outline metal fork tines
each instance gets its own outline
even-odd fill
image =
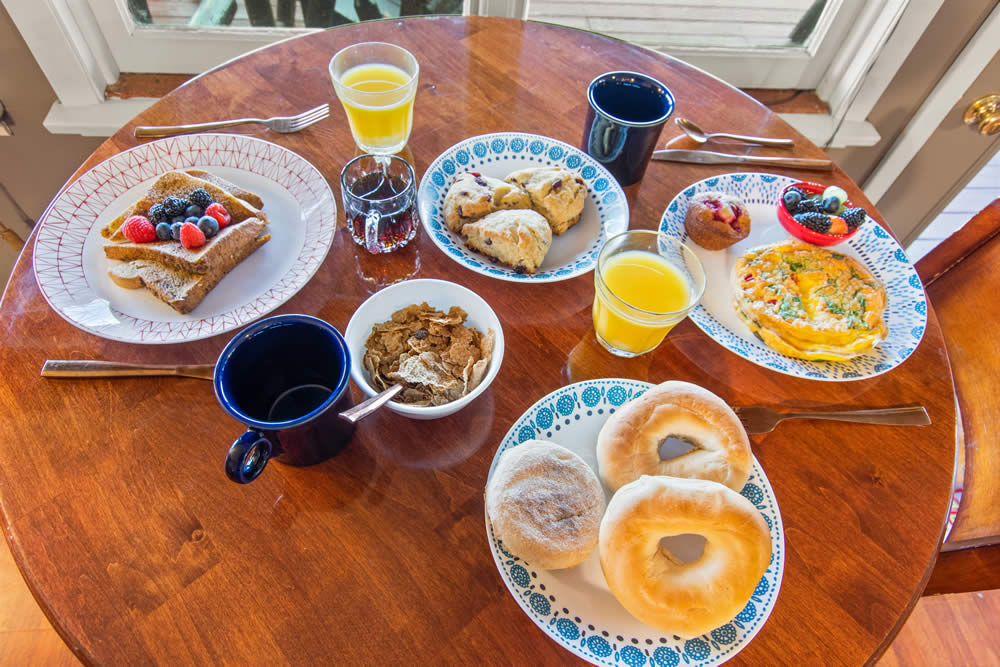
[[[248,123],[263,124],[275,132],[284,133],[290,133],[299,131],[329,116],[329,104],[324,104],[294,116],[266,118],[245,118],[205,123],[174,126],[139,126],[134,129],[134,137],[141,138],[166,137],[195,132],[213,130]]]
[[[772,431],[778,423],[787,419],[815,419],[875,424],[898,425],[927,425],[931,423],[925,408],[921,406],[895,407],[878,409],[811,412],[791,412],[779,413],[762,406],[749,406],[745,407],[735,407],[734,410],[748,433],[753,434],[766,433]]]

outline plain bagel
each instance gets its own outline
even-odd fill
[[[638,398],[625,405],[607,420],[599,433],[596,451],[600,476],[606,486],[613,492],[644,475],[664,475],[708,480],[721,483],[739,493],[749,478],[752,461],[749,439],[738,417],[722,399],[702,387],[682,381],[669,381],[651,388]],[[693,445],[693,449],[675,458],[661,460],[660,448],[665,439],[674,436]]]
[[[568,449],[549,441],[529,440],[503,452],[487,484],[485,503],[495,536],[502,541],[506,549],[536,567],[543,569],[558,569],[571,567],[583,561],[597,546],[600,523],[605,509],[605,495],[597,476],[582,458]]]
[[[600,562],[609,588],[625,609],[639,620],[664,632],[690,638],[707,633],[729,622],[742,610],[770,563],[771,545],[769,530],[761,515],[745,497],[716,482],[680,478],[643,476],[619,489],[609,503],[600,528]],[[704,551],[696,561],[682,564],[660,545],[661,538],[681,534],[699,534],[705,537]]]

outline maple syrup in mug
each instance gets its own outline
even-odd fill
[[[389,252],[405,246],[415,235],[420,221],[416,208],[416,185],[413,169],[405,160],[397,156],[382,156],[362,155],[349,162],[342,172],[341,183],[347,225],[355,242],[373,254]]]

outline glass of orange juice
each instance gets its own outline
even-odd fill
[[[625,357],[634,357],[654,350],[674,326],[686,317],[699,301],[705,289],[705,274],[700,261],[693,251],[675,238],[656,231],[632,230],[608,238],[599,254],[595,274],[595,298],[593,306],[593,320],[598,341],[613,354]]]
[[[345,110],[354,140],[364,152],[379,155],[390,155],[402,150],[408,141],[412,126],[413,104],[418,82],[419,66],[413,55],[402,47],[382,42],[367,42],[346,47],[335,54],[328,65],[336,93]]]

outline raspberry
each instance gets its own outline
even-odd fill
[[[206,241],[205,235],[197,225],[190,223],[184,223],[180,229],[180,241],[183,246],[188,249],[192,249],[200,247],[204,245]]]
[[[144,216],[135,215],[128,218],[121,227],[122,234],[130,241],[134,243],[145,243],[157,240],[157,236],[153,224]]]
[[[219,225],[220,229],[225,228],[230,222],[230,216],[224,207],[218,203],[212,203],[204,209],[204,214],[215,218]]]

